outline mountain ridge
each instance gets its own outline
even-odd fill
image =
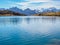
[[[6,10],[11,11],[16,13],[23,14],[27,16],[33,16],[37,15],[38,17],[38,14],[41,15],[47,14],[46,15],[52,14],[55,15],[57,14],[56,13],[60,12],[60,9],[58,9],[54,7],[46,8],[48,9],[43,8],[40,10],[41,9],[38,10],[34,9],[36,10],[32,10],[28,8],[24,10],[20,9],[16,7],[13,7],[8,9],[0,8],[0,10],[4,10],[2,11]],[[55,14],[53,14],[54,12]],[[48,14],[48,13],[49,13],[50,14]],[[60,16],[60,13],[59,14]]]

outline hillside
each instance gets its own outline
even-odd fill
[[[0,16],[24,16],[26,15],[16,12],[15,12],[8,10],[0,10]]]
[[[43,12],[45,13],[34,14],[34,16],[60,16],[60,12]]]

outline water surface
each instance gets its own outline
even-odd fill
[[[24,17],[20,16],[22,17],[15,16],[17,17],[11,16],[13,17],[8,16],[10,17],[0,17],[0,45],[60,45],[60,17],[50,17],[46,16],[48,17],[45,16],[41,17],[43,16],[39,17],[33,17],[35,16],[31,17],[27,16],[27,17],[22,16]]]

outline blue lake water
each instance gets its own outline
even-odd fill
[[[60,17],[50,17],[46,16],[48,17],[45,16],[41,17],[43,16],[39,17],[37,17],[31,16],[33,17],[29,16],[31,17],[27,16],[23,17],[25,16],[18,17],[20,16],[12,16],[6,17],[8,16],[4,17],[0,17],[0,45],[60,45]]]

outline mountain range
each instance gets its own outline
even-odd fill
[[[48,8],[46,9],[42,8],[42,12],[60,12],[60,9],[54,8],[56,7],[50,7],[52,8]]]
[[[15,12],[18,12],[29,16],[33,14],[36,14],[37,13],[36,10],[32,10],[28,8],[24,10],[20,9],[16,7],[12,7],[12,8],[7,9]]]
[[[7,10],[15,12],[22,14],[26,14],[24,15],[29,16],[36,14],[44,13],[51,12],[60,12],[60,9],[58,9],[54,7],[46,8],[48,9],[43,8],[40,10],[41,9],[37,10],[32,10],[28,8],[24,10],[20,9],[16,7],[13,7],[8,9],[0,8],[0,10]]]

